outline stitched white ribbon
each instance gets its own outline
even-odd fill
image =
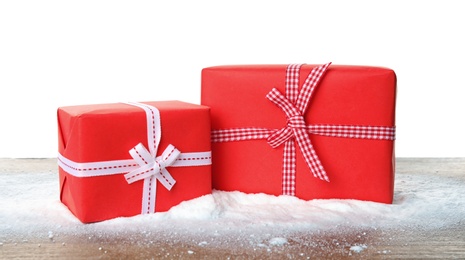
[[[126,181],[130,184],[136,181],[142,180],[154,176],[158,179],[163,186],[169,190],[173,187],[175,181],[167,170],[166,167],[170,166],[174,163],[181,153],[180,151],[170,144],[164,151],[160,157],[153,158],[145,147],[140,143],[137,146],[130,150],[130,154],[134,159],[140,166],[140,167],[124,175],[126,179]]]
[[[160,115],[157,108],[146,104],[138,103],[126,103],[141,108],[146,112],[148,149],[140,143],[133,148],[129,152],[133,159],[81,163],[73,161],[58,153],[58,165],[64,170],[70,174],[77,177],[86,177],[101,176],[117,174],[123,174],[129,184],[140,180],[144,180],[141,214],[155,213],[156,191],[156,183],[157,179],[166,189],[170,190],[176,182],[167,170],[166,167],[178,167],[211,165],[211,151],[204,152],[182,153],[171,144],[165,149],[161,156],[156,156],[161,136],[161,128]]]

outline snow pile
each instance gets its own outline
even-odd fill
[[[165,236],[166,240],[197,237],[199,246],[204,246],[214,243],[214,238],[223,237],[235,237],[243,243],[267,244],[273,246],[282,246],[288,244],[287,235],[299,232],[315,233],[327,230],[342,229],[347,227],[359,229],[433,229],[444,228],[465,221],[465,196],[463,196],[463,181],[452,178],[429,175],[413,175],[401,174],[396,176],[394,204],[390,205],[352,200],[323,200],[305,201],[289,196],[273,196],[262,194],[246,194],[238,192],[229,192],[215,191],[210,195],[184,202],[167,212],[136,216],[129,218],[119,218],[92,224],[82,224],[59,201],[58,177],[55,172],[30,174],[0,174],[0,243],[8,243],[15,239],[27,239],[38,237],[53,239],[57,236],[92,236],[96,235],[125,237],[129,234],[143,234],[149,240],[151,236]],[[356,253],[365,249],[365,245],[358,245],[350,249]]]

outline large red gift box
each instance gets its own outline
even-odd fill
[[[156,102],[101,104],[60,107],[57,112],[58,119],[60,199],[81,222],[86,223],[101,221],[119,217],[128,217],[141,214],[166,211],[183,201],[210,194],[212,190],[211,181],[210,108],[178,101],[160,101]]]
[[[201,104],[211,107],[212,133],[212,178],[214,189],[250,193],[264,193],[274,195],[293,195],[305,200],[316,199],[355,199],[386,203],[392,203],[394,186],[395,162],[394,150],[395,128],[396,76],[394,71],[384,67],[333,65],[329,63],[322,65],[292,64],[288,65],[237,65],[208,67],[202,70],[202,83]]]

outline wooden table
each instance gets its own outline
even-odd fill
[[[195,242],[184,241],[175,237],[168,238],[162,236],[158,239],[154,235],[153,244],[138,243],[132,239],[142,234],[125,234],[108,237],[95,234],[91,238],[86,236],[69,234],[60,237],[60,239],[52,240],[47,238],[9,243],[0,241],[0,259],[47,259],[51,258],[60,259],[158,259],[162,258],[171,259],[185,258],[190,259],[341,259],[351,258],[360,259],[444,259],[448,258],[465,259],[465,215],[462,221],[453,226],[443,229],[429,230],[346,230],[342,232],[328,232],[305,234],[297,234],[288,245],[274,248],[271,255],[269,251],[253,249],[249,247],[231,249],[229,246],[203,247]],[[464,183],[464,196],[465,194],[465,158],[397,158],[396,163],[396,174],[436,174],[458,179]],[[56,159],[0,159],[0,174],[14,174],[27,172],[56,171]],[[363,244],[370,245],[360,253],[355,253],[349,250],[349,245]]]

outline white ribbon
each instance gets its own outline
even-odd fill
[[[161,126],[160,115],[158,109],[150,105],[139,103],[126,103],[141,108],[146,112],[148,150],[140,143],[133,148],[129,152],[133,159],[81,163],[72,161],[58,153],[58,164],[63,170],[76,177],[89,177],[110,175],[117,174],[123,174],[129,184],[139,180],[144,180],[144,183],[141,214],[155,213],[156,191],[156,183],[157,179],[166,189],[170,190],[176,182],[166,168],[171,167],[202,166],[211,164],[211,151],[204,152],[182,153],[171,144],[165,149],[161,156],[156,156],[161,136]]]
[[[140,142],[137,146],[130,150],[130,154],[134,159],[140,166],[140,167],[124,175],[128,184],[130,184],[136,181],[142,180],[153,176],[158,179],[163,186],[169,190],[173,187],[175,181],[170,174],[166,169],[166,167],[170,166],[174,163],[181,153],[180,151],[170,144],[165,150],[160,157],[153,158],[144,146]]]

